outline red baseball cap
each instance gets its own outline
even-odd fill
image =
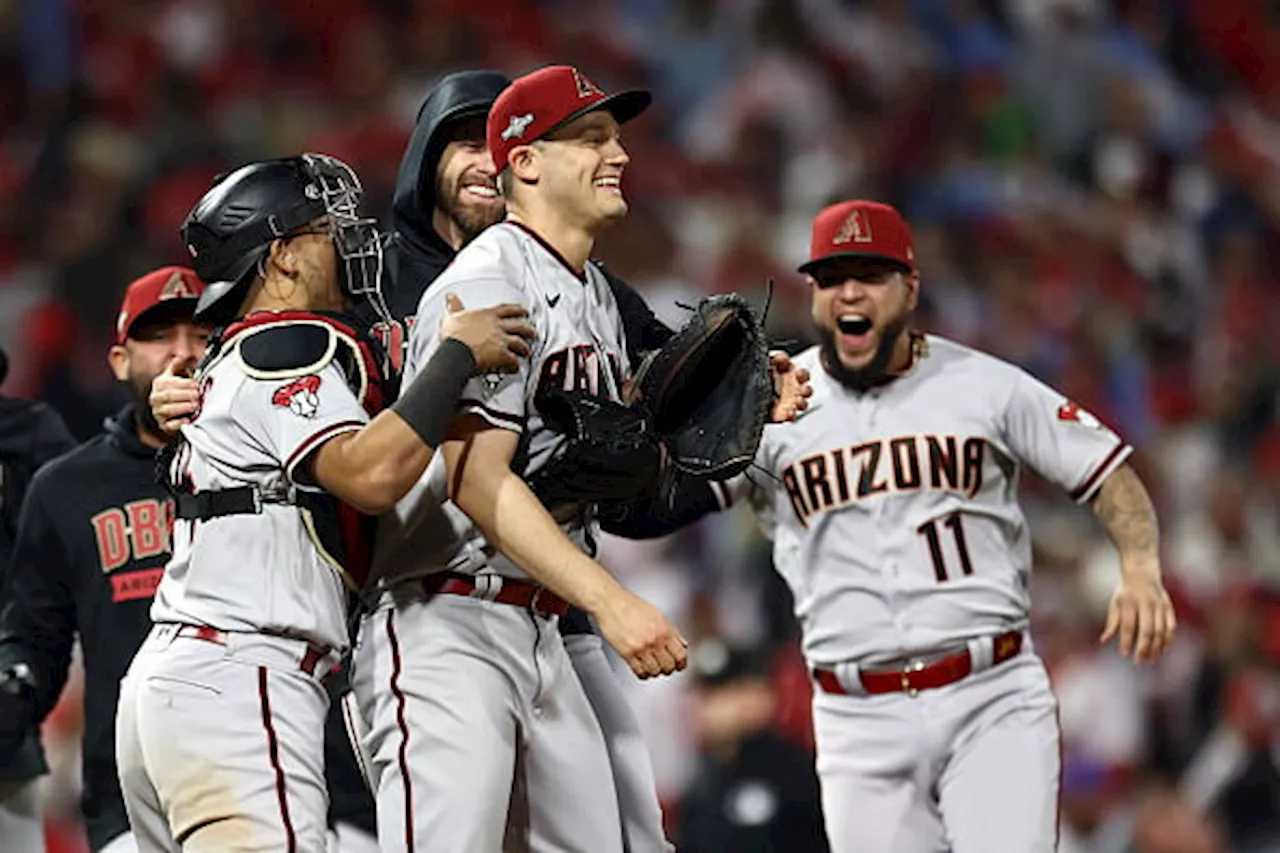
[[[488,114],[486,133],[488,145],[496,170],[500,171],[507,166],[510,152],[515,148],[542,138],[587,113],[597,110],[608,110],[620,124],[629,121],[648,107],[652,99],[649,92],[642,90],[630,90],[608,95],[573,66],[558,65],[545,67],[517,79],[499,94]]]
[[[810,259],[798,268],[801,273],[808,273],[821,263],[842,258],[869,258],[886,260],[900,264],[910,270],[915,270],[912,236],[909,227],[898,211],[890,205],[866,200],[852,200],[835,204],[821,211],[813,221]]]
[[[153,309],[161,305],[175,300],[189,303],[189,309],[193,314],[199,298],[204,289],[204,284],[190,268],[176,266],[168,266],[153,271],[133,281],[127,288],[117,320],[116,341],[122,345],[140,318]]]

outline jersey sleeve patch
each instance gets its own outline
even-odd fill
[[[318,391],[321,384],[321,378],[313,373],[287,382],[275,390],[272,396],[272,404],[285,408],[297,416],[310,419],[315,418],[319,407]]]
[[[1092,429],[1103,429],[1101,421],[1089,412],[1073,402],[1068,401],[1060,406],[1057,413],[1058,420],[1064,422],[1073,422]]]
[[[335,335],[329,326],[318,323],[288,322],[243,332],[238,344],[239,357],[246,373],[254,378],[265,379],[287,378],[314,373],[333,358],[336,345]]]

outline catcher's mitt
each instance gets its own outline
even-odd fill
[[[656,432],[665,445],[671,464],[684,473],[712,480],[725,480],[745,470],[753,462],[765,424],[769,421],[775,399],[766,338],[759,318],[748,302],[736,293],[706,297],[695,307],[692,317],[667,343],[644,363],[635,380],[643,407],[651,413]]]
[[[626,501],[634,498],[650,487],[659,474],[662,452],[647,413],[642,409],[629,407],[585,392],[555,390],[539,396],[536,405],[547,426],[563,434],[565,438],[545,464],[525,478],[531,489],[545,503]]]

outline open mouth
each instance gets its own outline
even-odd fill
[[[837,320],[837,327],[842,334],[851,336],[860,337],[868,333],[872,328],[872,321],[864,315],[852,313],[841,315]]]

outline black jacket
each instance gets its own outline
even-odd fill
[[[14,603],[0,623],[0,664],[25,659],[37,677],[36,710],[39,721],[54,707],[65,685],[75,636],[81,637],[85,675],[82,809],[91,846],[96,850],[129,827],[117,779],[115,756],[115,718],[119,683],[151,625],[148,610],[171,550],[172,500],[155,477],[155,452],[137,438],[133,409],[129,406],[107,422],[104,432],[41,469],[33,481],[22,510],[9,587]]]
[[[45,404],[0,397],[0,616],[8,609],[9,596],[6,585],[17,535],[19,512],[34,475],[41,466],[74,447],[75,442],[64,423],[54,410]],[[34,778],[47,770],[38,740],[32,736],[20,744],[0,745],[0,780],[16,780]]]

